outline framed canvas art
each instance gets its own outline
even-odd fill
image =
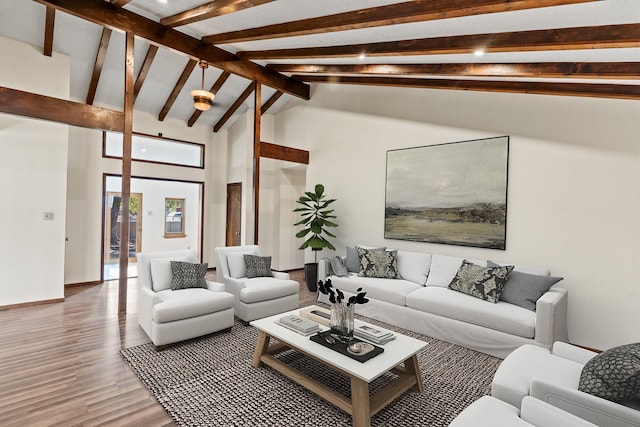
[[[387,151],[385,215],[384,238],[498,249],[506,249],[507,192],[509,136],[491,138]]]

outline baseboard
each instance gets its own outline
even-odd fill
[[[65,284],[64,287],[74,287],[78,286],[95,285],[105,283],[102,281],[98,280],[96,281],[82,282]]]
[[[9,310],[13,309],[20,308],[35,306],[48,304],[64,302],[66,300],[63,298],[59,298],[57,299],[45,300],[29,302],[9,305],[0,306],[0,311]]]

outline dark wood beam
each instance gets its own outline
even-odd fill
[[[46,9],[45,26],[44,39],[43,50],[43,54],[50,57],[52,56],[53,48],[54,33],[55,19],[55,9],[48,7]]]
[[[121,215],[122,219],[120,228],[119,257],[118,313],[122,315],[126,314],[127,308],[128,270],[129,256],[129,238],[130,232],[129,209],[131,189],[132,138],[133,116],[134,92],[134,33],[127,33],[125,41],[125,68],[124,73],[125,77],[124,92],[124,121],[121,186],[121,196],[122,200],[121,209]]]
[[[108,48],[112,31],[107,28],[103,28],[98,50],[96,56],[92,75],[88,91],[86,102],[87,104],[92,105],[94,101],[105,58]]]
[[[106,109],[85,104],[22,91],[4,87],[0,87],[0,113],[6,113],[30,118],[47,120],[80,127],[118,132],[122,132],[124,127],[124,116],[122,112]]]
[[[158,47],[154,45],[149,45],[148,49],[137,77],[134,86],[134,103],[146,78],[150,69],[156,54],[158,50]]]
[[[311,76],[297,76],[302,80],[309,82],[399,87],[458,90],[501,92],[590,97],[623,99],[640,100],[640,85],[604,84],[573,83],[537,82],[505,81],[471,80],[432,79],[379,77],[327,76],[309,75]]]
[[[381,75],[433,75],[511,77],[537,77],[556,78],[561,77],[601,79],[640,79],[640,62],[623,62],[553,63],[451,63],[429,64],[271,64],[267,67],[280,72],[314,74],[358,74]]]
[[[141,16],[122,8],[117,8],[103,0],[35,0],[37,2],[108,28],[115,29],[125,32],[132,32],[137,36],[150,42],[184,54],[194,59],[202,59],[207,61],[210,65],[251,80],[256,80],[265,85],[306,100],[309,99],[309,85],[273,71],[250,61],[242,60],[235,55],[171,28],[167,28],[152,20]]]
[[[640,23],[629,24],[566,28],[500,33],[466,35],[386,42],[324,47],[282,49],[274,50],[237,52],[238,56],[245,59],[282,59],[305,58],[356,57],[363,54],[367,56],[391,56],[449,54],[468,54],[480,50],[487,53],[500,52],[587,49],[622,48],[640,47]]]
[[[169,27],[175,27],[184,25],[235,12],[270,2],[274,0],[216,0],[191,9],[161,19],[159,24]]]
[[[261,121],[262,89],[261,84],[255,82],[254,93],[254,129],[253,152],[253,186],[254,192],[253,196],[254,224],[254,244],[259,245],[259,219],[260,169],[261,147]]]
[[[209,91],[215,95],[220,89],[230,76],[230,73],[226,72],[223,72],[210,89]],[[187,123],[188,127],[192,127],[204,111],[200,110],[194,109],[194,112],[189,119]]]
[[[265,114],[268,109],[283,95],[283,92],[279,91],[277,91],[262,105],[261,110],[261,114]]]
[[[303,164],[309,164],[309,153],[308,151],[274,144],[261,141],[260,150],[261,157],[293,162]]]
[[[186,83],[187,80],[198,62],[194,59],[190,59],[184,69],[173,88],[162,109],[159,115],[158,121],[163,121],[171,108],[180,92]]]
[[[235,112],[255,89],[255,82],[251,82],[246,88],[243,92],[236,100],[232,105],[225,113],[221,119],[215,124],[213,130],[215,132],[219,131],[222,127]]]
[[[231,43],[324,33],[329,32],[367,28],[397,24],[410,23],[518,10],[572,4],[589,2],[595,0],[416,0],[340,13],[331,15],[253,28],[206,36],[201,39],[207,43],[216,44]]]

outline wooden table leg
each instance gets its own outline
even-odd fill
[[[258,368],[262,366],[262,362],[261,359],[262,355],[266,352],[269,345],[270,340],[270,336],[264,332],[260,330],[257,342],[252,361],[252,367]]]
[[[369,387],[367,382],[355,377],[351,377],[351,392],[352,414],[352,427],[371,427],[371,416],[369,392]]]
[[[416,379],[416,385],[413,387],[419,392],[423,392],[423,388],[424,389],[420,370],[418,362],[417,355],[413,355],[413,356],[405,361],[405,368],[408,374],[413,375]]]

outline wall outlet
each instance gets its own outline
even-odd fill
[[[44,212],[43,216],[44,220],[55,220],[55,213],[53,212]]]

